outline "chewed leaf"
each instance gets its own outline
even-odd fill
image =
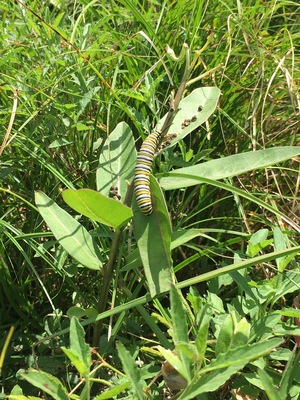
[[[170,138],[168,146],[172,146],[206,121],[212,114],[215,110],[221,93],[217,87],[202,87],[196,89],[181,101],[179,105],[179,109],[169,129],[168,130],[167,139]],[[159,122],[157,127],[158,131],[163,125],[166,116],[161,120]]]

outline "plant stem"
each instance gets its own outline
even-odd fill
[[[119,245],[124,227],[116,229],[113,237],[109,259],[106,265],[103,269],[103,281],[97,306],[97,310],[99,314],[105,311],[108,297],[109,289],[111,282],[118,253]],[[102,331],[103,320],[99,320],[101,321],[96,322],[93,336],[92,345],[94,347],[99,347],[99,344]],[[132,182],[128,187],[124,201],[124,205],[130,205],[132,197],[133,187]]]

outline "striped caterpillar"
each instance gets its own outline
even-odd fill
[[[151,198],[150,183],[150,175],[153,158],[158,146],[161,137],[164,131],[155,131],[148,136],[144,141],[137,156],[137,162],[135,170],[134,185],[134,189],[136,197],[137,203],[142,213],[146,215],[150,215],[153,210]]]

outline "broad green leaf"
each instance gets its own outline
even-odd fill
[[[57,378],[45,372],[32,369],[24,371],[18,371],[18,375],[34,386],[40,389],[44,392],[51,396],[54,400],[69,400],[69,396],[68,396],[66,388],[62,384]]]
[[[91,235],[88,232],[82,225],[61,208],[51,199],[47,195],[40,191],[35,193],[35,198],[36,204],[40,213],[55,237],[64,249],[76,260],[85,267],[96,270],[102,268],[102,263],[100,259],[99,251],[96,246]]]
[[[151,296],[164,292],[169,291],[172,280],[173,281],[171,252],[170,250],[171,240],[171,226],[163,195],[161,190],[155,178],[152,175],[150,181],[153,203],[153,213],[149,216],[145,216],[138,208],[136,202],[133,203],[133,207],[136,211],[133,218],[133,226],[135,238],[137,242],[140,255],[144,268]]]
[[[107,197],[94,190],[88,189],[72,190],[74,189],[66,189],[62,194],[64,200],[68,205],[81,214],[82,214],[93,220],[95,220],[105,225],[107,225],[116,229],[119,228],[130,220],[132,216],[132,212],[130,208],[125,206],[118,201]]]
[[[90,370],[92,360],[91,357],[91,349],[89,345],[85,343],[84,337],[85,333],[83,328],[76,317],[72,317],[70,327],[70,348],[61,347],[64,352],[69,358],[72,362],[76,368],[84,378],[87,378]]]
[[[221,354],[206,367],[200,371],[200,376],[196,375],[188,387],[183,392],[179,398],[186,400],[191,399],[203,393],[212,392],[216,390],[220,387],[234,374],[241,370],[248,363],[268,354],[281,344],[282,340],[278,338],[263,342],[259,342],[251,345],[242,346]]]
[[[168,131],[168,134],[174,134],[177,136],[171,140],[168,147],[174,145],[180,140],[181,140],[191,132],[205,122],[212,114],[215,110],[220,94],[220,90],[215,87],[202,87],[194,90],[180,102],[178,111],[175,116],[171,126]],[[161,129],[166,117],[166,115],[159,123],[156,129]]]
[[[117,346],[118,355],[122,363],[123,368],[127,378],[131,384],[131,389],[135,395],[136,400],[143,400],[144,398],[143,386],[142,382],[140,378],[140,373],[134,359],[129,352],[120,341],[119,343],[118,341]]]
[[[111,188],[115,188],[115,190],[120,197],[121,202],[123,202],[128,189],[128,182],[132,182],[134,175],[134,170],[136,162],[136,151],[135,144],[132,132],[129,126],[125,122],[121,122],[116,127],[113,132],[110,133],[103,147],[99,160],[99,165],[97,169],[96,176],[97,190],[108,197],[110,194]]]
[[[158,174],[159,183],[165,191],[166,190],[179,189],[199,184],[198,180],[193,179],[193,176],[206,178],[216,180],[227,178],[242,174],[256,169],[263,168],[285,161],[300,154],[300,149],[296,146],[282,146],[284,147],[269,148],[269,149],[252,152],[243,153],[221,158],[192,166],[178,169],[172,171],[167,174]],[[184,177],[176,176],[176,174],[184,174]],[[190,178],[186,176],[190,174]]]

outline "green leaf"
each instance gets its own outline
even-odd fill
[[[68,253],[81,264],[90,269],[99,270],[102,266],[100,259],[99,251],[96,246],[91,236],[85,228],[65,211],[58,206],[58,205],[43,192],[39,191],[35,193],[35,200],[39,211],[43,218],[50,228],[54,236]]]
[[[172,334],[175,345],[180,342],[185,343],[189,343],[188,327],[187,322],[187,314],[186,309],[184,306],[184,300],[181,292],[172,284],[170,294],[171,309],[172,325],[173,327]],[[185,355],[184,351],[176,348],[176,351],[179,357],[182,362],[184,370],[184,374],[180,374],[189,380],[190,380],[190,365],[189,358]]]
[[[206,121],[212,114],[215,110],[220,94],[220,90],[215,87],[202,87],[194,90],[180,102],[178,111],[175,116],[171,126],[167,134],[176,134],[176,137],[170,141],[170,145],[168,147],[174,145]],[[161,129],[166,116],[161,120],[160,120],[156,129]],[[183,126],[185,121],[187,126]]]
[[[11,390],[11,395],[17,396],[21,396],[23,395],[23,391],[21,387],[17,384],[16,385],[15,384]],[[24,397],[25,399],[25,396]]]
[[[4,398],[6,398],[12,400],[42,400],[40,399],[42,398],[33,396],[17,395],[9,395]]]
[[[275,385],[271,378],[264,370],[260,369],[258,369],[258,375],[260,378],[262,387],[267,395],[269,400],[277,400],[279,399],[278,394],[278,389]]]
[[[206,237],[202,230],[198,229],[180,229],[180,230],[173,232],[171,232],[171,250],[184,244],[188,242],[196,237],[201,236]],[[137,268],[141,266],[142,264],[140,256],[138,249],[134,249],[126,258],[126,268]],[[138,206],[136,205],[133,207],[135,208]]]
[[[78,354],[71,350],[63,346],[61,346],[61,349],[69,359],[80,374],[82,377],[86,378],[88,374],[89,371],[87,372],[85,363],[84,363],[82,359]]]
[[[85,333],[84,329],[76,317],[72,317],[71,321],[70,330],[70,349],[79,355],[83,360],[89,369],[91,362],[91,350],[90,346],[86,343],[85,344],[84,336],[85,338]]]
[[[84,378],[87,378],[90,371],[91,363],[92,362],[91,355],[91,349],[89,345],[85,343],[84,338],[85,333],[83,328],[76,317],[72,317],[71,321],[70,330],[70,350],[64,347],[60,347],[68,357],[79,372]]]
[[[71,319],[73,316],[79,319],[84,317],[88,317],[88,318],[99,315],[96,309],[97,308],[90,307],[86,309],[83,308],[78,306],[71,306],[67,311],[67,316]]]
[[[81,113],[85,110],[86,106],[90,104],[93,98],[95,98],[95,96],[97,93],[101,88],[100,86],[95,86],[90,90],[86,92],[85,92],[83,96],[79,102],[79,110],[77,114],[77,119]],[[88,127],[89,130],[92,127]],[[78,130],[78,125],[77,128]],[[84,125],[83,123],[82,125]]]
[[[97,169],[96,176],[97,190],[108,197],[112,187],[115,187],[118,194],[122,202],[123,202],[128,189],[128,183],[133,180],[136,161],[136,151],[135,144],[132,132],[129,126],[125,122],[121,122],[116,127],[113,132],[111,132],[104,145],[99,160],[99,165]]]
[[[211,392],[216,390],[220,387],[234,374],[246,366],[246,364],[268,354],[283,342],[281,339],[273,339],[268,341],[260,342],[250,345],[242,346],[221,354],[205,368],[200,371],[200,376],[197,374],[193,379],[189,386],[184,390],[180,398],[186,400],[193,399],[194,397],[203,393]]]
[[[247,250],[247,254],[249,257],[253,257],[266,247],[270,245],[273,241],[274,240],[269,239],[268,241],[267,237],[269,232],[268,229],[260,229],[252,235],[248,243]]]
[[[130,208],[125,206],[117,200],[111,199],[91,189],[82,189],[78,190],[70,189],[66,189],[62,194],[64,201],[71,207],[78,212],[93,220],[95,220],[105,225],[107,225],[116,229],[119,228],[130,220],[132,216],[132,212]]]
[[[245,276],[238,271],[233,271],[229,274],[233,280],[239,287],[239,288],[243,290],[247,296],[249,302],[250,298],[251,299],[249,307],[250,307],[249,311],[250,313],[250,309],[252,309],[254,305],[254,303],[256,307],[260,308],[261,311],[263,311],[261,306],[260,303],[260,298],[258,292],[256,288],[249,285],[249,279],[246,274],[246,276]]]
[[[200,321],[200,322],[197,335],[195,339],[195,345],[197,349],[197,352],[200,357],[199,358],[199,362],[200,360],[204,360],[205,356],[205,352],[207,347],[208,339],[208,334],[209,330],[212,311],[208,304],[205,304],[199,312],[197,317]]]
[[[246,318],[242,318],[237,324],[235,328],[234,335],[232,339],[231,348],[234,348],[239,347],[248,343],[250,334],[250,329],[251,327]]]
[[[263,356],[268,354],[281,344],[282,344],[282,339],[278,338],[274,338],[269,340],[258,342],[253,344],[249,344],[232,349],[225,353],[222,353],[205,368],[203,369],[201,373],[205,373],[208,371],[213,370],[230,366],[236,363],[246,363]]]
[[[260,168],[264,168],[289,159],[300,154],[299,146],[284,146],[268,149],[238,154],[210,161],[192,166],[171,171],[167,174],[158,174],[160,186],[165,190],[179,189],[199,184],[199,180],[193,179],[193,176],[206,178],[216,180],[218,180],[235,176]],[[177,174],[184,174],[185,176],[177,176]],[[190,174],[190,178],[186,176]]]
[[[234,333],[235,327],[237,323],[236,317],[234,312],[231,312],[226,318],[223,323],[220,330],[215,348],[215,352],[218,357],[219,354],[226,353],[230,348],[231,344]]]
[[[283,250],[287,248],[287,238],[286,236],[279,227],[275,227],[274,230],[274,250],[277,251]],[[276,259],[276,263],[277,265],[278,271],[282,273],[286,267],[286,263],[285,262],[286,258],[285,257],[281,257]]]
[[[189,381],[189,374],[186,369],[182,361],[177,354],[175,354],[172,350],[163,348],[162,346],[157,346],[157,349],[163,356],[172,366],[182,377],[188,381]]]
[[[267,240],[268,235],[269,231],[268,229],[261,229],[252,234],[250,240],[249,238],[249,242],[253,245],[257,244],[263,241]]]
[[[172,239],[171,248],[172,250],[180,246],[181,246],[190,241],[196,237],[200,236],[203,237],[207,237],[203,231],[204,230],[196,229],[180,229],[172,233]]]
[[[300,309],[290,308],[282,308],[284,309],[274,311],[274,314],[279,314],[283,316],[295,318],[300,318]]]
[[[71,145],[72,143],[71,141],[64,138],[59,138],[50,143],[48,147],[49,149],[53,149],[62,147],[67,145]]]
[[[298,350],[294,350],[290,355],[287,365],[286,365],[279,385],[280,389],[279,393],[280,393],[281,398],[288,398],[288,392],[292,399],[292,391],[296,392],[295,397],[297,392],[298,396],[300,391],[299,386],[292,384],[298,380],[300,364],[300,354]]]
[[[32,369],[25,371],[18,371],[18,375],[34,386],[40,389],[44,392],[51,396],[54,400],[69,400],[69,396],[68,396],[66,388],[62,384],[57,378],[49,374],[42,371],[39,371]]]
[[[142,382],[140,378],[140,373],[134,359],[121,342],[117,342],[117,348],[119,357],[122,363],[123,368],[127,378],[131,384],[131,389],[135,395],[137,400],[143,400],[144,398],[143,386]]]
[[[171,315],[173,327],[173,339],[175,344],[178,342],[183,342],[188,343],[189,339],[188,332],[187,319],[187,315],[186,310],[184,306],[184,301],[183,297],[178,289],[177,290],[173,284],[170,291]]]
[[[126,389],[127,389],[130,384],[128,383],[130,382],[124,382],[107,390],[94,398],[94,400],[99,400],[112,399]]]
[[[170,248],[171,242],[171,226],[163,195],[161,190],[155,178],[151,174],[150,181],[153,203],[153,213],[149,216],[145,216],[138,208],[136,202],[133,203],[133,208],[137,210],[134,214],[133,221],[133,226],[135,238],[138,244],[139,252],[144,268],[151,296],[170,290],[170,286],[173,281],[171,252]]]
[[[93,128],[90,126],[86,125],[82,123],[77,123],[76,126],[77,131],[81,132],[84,131],[90,130]]]

